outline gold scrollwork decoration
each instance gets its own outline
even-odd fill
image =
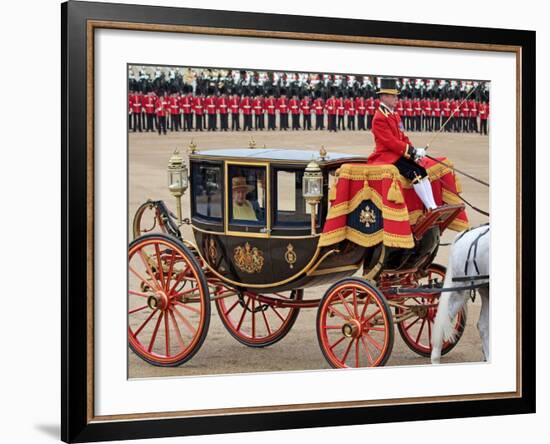
[[[252,247],[247,241],[244,246],[239,246],[234,249],[234,260],[235,264],[239,269],[243,271],[251,274],[260,272],[262,270],[264,263],[264,259],[263,252],[256,247]]]
[[[286,251],[284,256],[286,261],[291,269],[294,267],[294,263],[295,263],[297,259],[297,255],[292,244],[290,242],[287,247],[287,251]]]
[[[217,249],[215,241],[213,238],[210,238],[208,248],[208,254],[210,258],[213,262],[216,260],[217,256]]]

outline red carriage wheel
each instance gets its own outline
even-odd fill
[[[420,291],[417,297],[405,298],[405,304],[412,307],[407,309],[400,307],[395,307],[396,317],[398,318],[406,315],[409,310],[413,311],[414,315],[398,323],[398,329],[402,338],[408,347],[416,353],[425,357],[430,357],[432,348],[431,343],[431,339],[432,331],[439,301],[440,293],[422,295]],[[454,348],[463,333],[466,322],[466,312],[463,310],[458,313],[455,319],[456,342],[445,341],[442,345],[441,355],[444,355]],[[427,276],[419,280],[418,284],[422,285],[430,283],[436,284],[437,283],[442,284],[445,278],[446,270],[444,266],[437,264],[431,264],[427,269]]]
[[[210,316],[210,300],[207,282],[199,265],[191,252],[178,240],[162,234],[149,234],[135,240],[129,245],[128,312],[128,338],[130,348],[145,361],[158,366],[178,366],[190,359],[198,350],[202,344],[208,331]]]
[[[218,313],[224,325],[231,335],[241,343],[250,347],[264,347],[274,344],[286,336],[294,324],[299,313],[299,308],[288,308],[278,307],[273,304],[258,301],[254,297],[255,293],[247,291],[230,297],[216,299],[216,305]],[[299,289],[288,292],[264,295],[286,300],[301,300],[303,296],[303,290]]]
[[[133,221],[133,240],[143,235],[154,232],[167,234],[168,231],[160,215],[159,210],[153,201],[149,201],[142,204],[136,211]]]
[[[382,366],[386,363],[392,351],[394,339],[394,331],[390,308],[384,296],[374,287],[364,280],[359,278],[346,278],[337,282],[330,287],[322,298],[317,315],[317,334],[321,350],[329,363],[333,368]]]

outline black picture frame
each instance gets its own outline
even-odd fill
[[[61,5],[62,40],[62,130],[62,310],[61,439],[66,442],[82,442],[299,428],[530,413],[535,413],[535,174],[535,31],[530,31],[403,23],[334,18],[161,7],[70,1]],[[518,139],[518,158],[520,183],[518,197],[521,210],[519,249],[521,269],[520,293],[529,296],[522,299],[518,312],[520,347],[519,363],[521,393],[492,399],[456,400],[402,404],[390,402],[385,405],[357,407],[328,407],[306,410],[238,412],[228,415],[204,415],[187,417],[125,419],[93,417],[90,378],[93,368],[89,359],[91,338],[93,334],[93,312],[90,305],[93,294],[93,247],[93,228],[90,224],[90,217],[93,212],[93,159],[88,148],[93,143],[89,123],[93,116],[87,84],[91,72],[89,46],[91,21],[117,22],[131,24],[219,28],[239,30],[258,30],[268,33],[300,33],[337,36],[368,37],[383,44],[389,43],[413,45],[422,42],[440,42],[434,46],[459,48],[470,45],[506,45],[518,48],[520,63],[518,67],[521,133]]]

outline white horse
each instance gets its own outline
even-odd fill
[[[471,281],[453,281],[453,278],[468,276],[489,276],[489,255],[490,240],[489,225],[483,225],[460,233],[455,239],[451,247],[449,258],[449,264],[443,286],[444,288],[465,287],[474,284],[488,283],[488,279],[478,279]],[[440,364],[441,350],[443,341],[456,341],[456,335],[453,320],[462,308],[466,311],[470,290],[459,290],[455,291],[442,292],[440,298],[432,334],[432,347],[431,358],[432,364]],[[482,349],[485,361],[489,360],[490,356],[489,345],[489,289],[487,285],[477,289],[481,297],[482,304],[480,317],[477,325],[482,343]]]

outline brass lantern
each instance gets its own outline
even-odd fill
[[[179,224],[182,224],[182,219],[181,198],[187,189],[188,187],[188,170],[183,158],[176,149],[173,154],[169,159],[167,171],[168,175],[168,187],[171,194],[176,198],[177,210],[177,215]]]
[[[306,167],[303,178],[303,186],[302,193],[305,200],[311,207],[311,233],[315,234],[317,206],[323,197],[323,175],[318,163],[312,160]]]

